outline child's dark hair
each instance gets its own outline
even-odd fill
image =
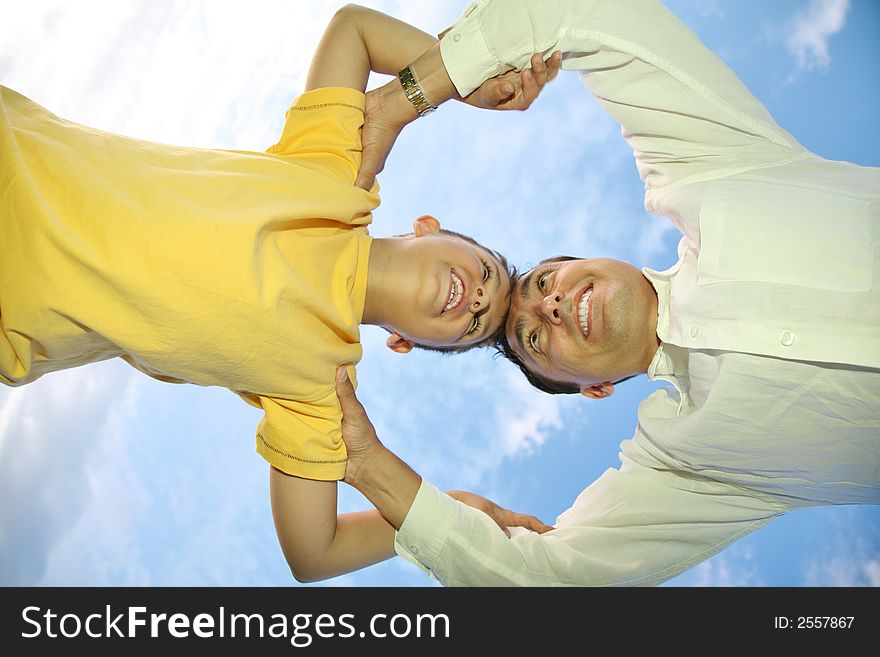
[[[413,347],[429,351],[439,352],[447,354],[461,353],[479,347],[494,346],[504,333],[508,310],[506,308],[501,322],[497,330],[491,334],[484,335],[479,341],[465,345],[432,346],[413,343]],[[500,264],[502,269],[505,270],[511,282],[511,290],[514,282],[518,277],[518,272],[516,268],[509,264],[505,256],[498,252],[485,246],[472,237],[442,227],[438,233],[456,237],[491,254]]]

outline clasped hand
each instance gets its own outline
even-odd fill
[[[402,95],[399,81],[395,79],[367,93],[365,103],[365,120],[362,130],[362,163],[355,185],[368,191],[373,187],[376,175],[383,170],[387,158],[398,136],[406,124],[413,120],[414,110],[399,103]],[[545,62],[539,52],[533,55],[530,62],[531,69],[526,68],[521,71],[508,71],[488,80],[461,101],[475,107],[496,110],[526,110],[539,95],[547,83],[555,78],[561,66],[561,52],[557,51]]]
[[[356,487],[363,467],[369,467],[370,460],[382,458],[384,449],[364,408],[357,398],[351,382],[345,373],[345,366],[339,368],[336,379],[336,388],[343,414],[342,427],[343,439],[347,449],[347,461],[344,481]],[[449,496],[486,514],[510,537],[509,527],[519,526],[538,533],[543,533],[554,528],[544,523],[534,516],[513,512],[481,496],[465,491],[448,491]]]

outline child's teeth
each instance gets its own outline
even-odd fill
[[[463,284],[459,277],[453,272],[451,273],[452,284],[448,301],[444,309],[445,310],[449,310],[452,308],[457,306],[463,294]]]

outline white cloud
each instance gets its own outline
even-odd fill
[[[666,242],[673,239],[676,244],[682,235],[671,221],[663,217],[649,215],[644,218],[644,223],[640,231],[636,250],[638,262],[650,266],[661,256],[668,256],[670,249]],[[658,266],[664,268],[674,263],[667,262]]]
[[[828,42],[830,38],[842,29],[846,22],[846,17],[850,4],[849,0],[812,0],[808,7],[797,12],[787,26],[786,46],[797,62],[799,69],[806,70],[817,68],[827,68],[831,61]]]
[[[373,346],[373,330],[369,330],[364,359],[359,366],[359,397],[367,409],[381,439],[420,473],[442,488],[465,488],[486,494],[507,460],[527,457],[562,428],[565,416],[576,400],[546,395],[534,390],[514,367],[502,359],[493,360],[487,352],[479,351],[453,356],[416,351],[404,357],[390,352],[381,345]]]
[[[807,565],[805,575],[805,583],[809,586],[825,586],[844,587],[863,586],[876,587],[880,586],[880,544],[876,541],[876,537],[869,534],[843,537],[848,533],[844,531],[823,548],[822,554],[814,556]]]
[[[694,8],[697,14],[705,18],[716,18],[723,19],[726,14],[724,5],[718,0],[700,0],[694,4]]]
[[[520,455],[528,455],[548,440],[554,430],[561,430],[563,426],[561,415],[561,399],[557,396],[538,394],[521,374],[512,368],[506,368],[503,378],[503,383],[506,389],[505,404],[497,408],[496,413],[500,439],[500,445],[503,456],[508,458]]]
[[[680,585],[685,585],[699,587],[735,587],[758,586],[764,585],[755,558],[753,550],[749,547],[741,545],[735,545],[710,559],[699,564],[679,579]]]
[[[56,547],[75,527],[78,521],[98,498],[92,479],[91,464],[113,439],[115,419],[121,412],[120,401],[126,398],[132,374],[126,368],[103,362],[90,371],[72,370],[50,375],[24,388],[0,390],[0,497],[4,502],[0,509],[0,581],[4,584],[25,584],[39,581],[44,574]]]

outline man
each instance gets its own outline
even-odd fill
[[[555,530],[542,534],[518,532],[509,540],[489,518],[446,498],[380,445],[347,383],[338,383],[349,455],[346,478],[372,501],[398,531],[395,550],[450,585],[653,585],[671,578],[791,509],[820,504],[880,503],[880,220],[880,171],[816,157],[780,128],[734,75],[661,5],[648,0],[559,2],[489,0],[471,5],[440,43],[444,65],[459,94],[466,95],[484,79],[509,67],[518,68],[530,52],[564,52],[563,68],[577,70],[600,104],[620,122],[646,187],[645,208],[670,218],[683,234],[677,263],[665,272],[638,270],[624,263],[602,259],[547,261],[517,282],[507,323],[505,350],[536,384],[549,390],[606,398],[620,379],[643,372],[669,385],[641,402],[634,437],[621,445],[621,468],[607,470],[558,519]],[[485,510],[502,525],[507,512],[486,501]]]

